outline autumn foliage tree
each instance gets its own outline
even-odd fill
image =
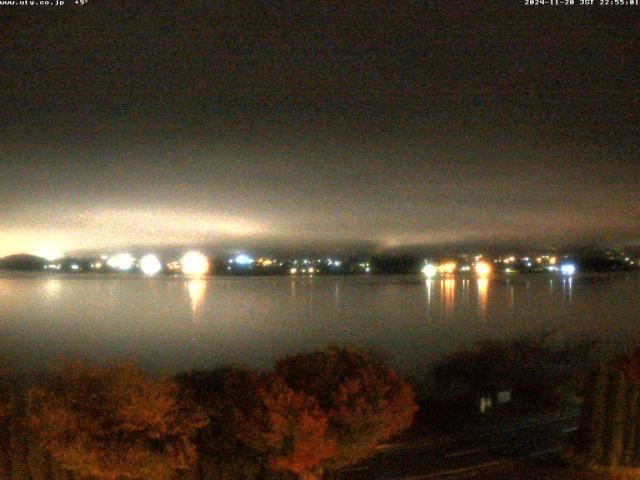
[[[240,436],[247,444],[265,457],[270,468],[275,471],[295,473],[299,478],[318,478],[322,473],[322,463],[336,455],[337,449],[335,440],[328,435],[329,418],[320,408],[316,399],[301,392],[296,392],[289,388],[281,378],[268,377],[258,392],[260,407],[250,415],[240,431]]]
[[[277,362],[272,372],[265,380],[265,385],[260,391],[262,420],[250,422],[253,427],[243,433],[248,442],[267,451],[271,468],[293,472],[301,478],[317,478],[326,470],[337,470],[372,455],[380,442],[406,429],[411,423],[416,409],[412,388],[374,354],[353,349],[332,347],[327,351],[289,356]]]
[[[59,465],[83,477],[102,479],[139,479],[152,480],[169,478],[176,470],[185,469],[196,460],[196,452],[193,439],[197,431],[206,425],[206,417],[193,403],[181,397],[176,384],[170,381],[153,379],[131,364],[108,367],[92,367],[77,363],[65,361],[54,367],[42,385],[28,392],[27,422],[39,443]]]
[[[201,408],[206,414],[209,420],[208,426],[199,431],[196,440],[200,456],[198,471],[199,478],[214,478],[218,480],[228,480],[251,479],[258,477],[264,469],[263,454],[251,447],[247,442],[242,440],[242,433],[247,431],[246,425],[256,420],[256,414],[261,404],[258,393],[260,380],[257,373],[247,368],[230,366],[208,371],[194,371],[179,375],[176,380],[181,387]]]
[[[8,371],[0,362],[0,478],[7,477],[10,469],[10,440],[11,420],[11,411],[14,401],[14,389],[9,379]]]
[[[6,420],[9,415],[13,396],[12,387],[11,383],[9,379],[9,374],[8,370],[5,366],[0,363],[0,424]]]

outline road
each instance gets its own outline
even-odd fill
[[[431,440],[418,440],[381,446],[376,456],[353,467],[342,471],[337,477],[341,480],[411,480],[442,479],[471,476],[473,472],[497,466],[514,460],[546,455],[560,450],[566,443],[571,433],[576,430],[578,415],[577,411],[564,411],[557,413],[532,417],[518,421],[476,429],[457,435],[446,436]]]

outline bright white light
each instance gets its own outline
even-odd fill
[[[208,272],[209,268],[209,261],[207,257],[201,253],[196,251],[192,251],[184,255],[180,261],[183,273],[189,275],[195,275],[204,274]]]
[[[365,270],[366,273],[370,273],[371,270],[370,267],[366,267]]]
[[[563,264],[560,269],[561,273],[564,275],[572,275],[575,273],[576,269],[575,265],[571,264]]]
[[[162,270],[162,265],[160,261],[156,255],[152,254],[146,254],[140,261],[140,268],[145,275],[153,276]]]
[[[475,270],[478,275],[482,276],[486,276],[490,274],[492,269],[491,265],[489,263],[485,262],[478,262],[477,264],[476,262]]]
[[[107,265],[112,268],[124,271],[130,270],[133,265],[134,259],[130,254],[126,253],[120,253],[112,256],[107,260]]]
[[[295,268],[291,268],[290,271],[291,274],[296,274],[297,272],[297,268],[293,267]]]
[[[72,264],[71,267],[72,270],[76,271],[80,270],[80,269],[79,265],[75,264]]]
[[[422,273],[426,276],[430,278],[435,276],[437,274],[438,270],[438,269],[435,265],[431,264],[426,264],[422,270]]]
[[[316,270],[312,267],[311,266],[308,270],[308,274],[309,273],[313,274],[315,271]]]
[[[244,254],[241,254],[237,256],[236,255],[235,262],[241,265],[248,265],[253,263],[254,259]]]

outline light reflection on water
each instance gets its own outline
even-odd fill
[[[205,297],[207,284],[207,280],[200,278],[193,278],[188,280],[187,285],[188,292],[191,302],[191,309],[194,322],[195,321],[198,313],[199,308],[203,302]]]
[[[480,308],[483,317],[486,316],[488,300],[489,288],[489,279],[484,277],[477,279],[478,297],[478,304]]]
[[[440,280],[440,287],[442,303],[442,312],[445,318],[449,317],[453,313],[455,305],[455,289],[456,281],[453,277],[448,277]]]
[[[563,286],[563,291],[566,297],[569,302],[572,300],[572,294],[573,278],[571,277],[565,277],[562,284]]]
[[[431,313],[432,295],[433,284],[433,280],[429,278],[425,280],[427,308],[429,314]]]
[[[62,286],[62,282],[57,278],[50,278],[43,284],[44,290],[44,295],[49,298],[57,296],[60,292]]]
[[[482,339],[510,337],[553,329],[568,335],[582,333],[606,337],[619,344],[637,343],[640,336],[640,275],[588,275],[565,278],[545,274],[479,277],[475,275],[428,279],[422,276],[286,277],[222,277],[188,278],[104,275],[26,274],[0,272],[0,353],[24,369],[40,367],[61,353],[87,355],[95,360],[134,356],[148,367],[168,372],[227,363],[241,363],[257,368],[268,367],[276,357],[338,343],[386,350],[399,369],[412,370],[446,352]]]

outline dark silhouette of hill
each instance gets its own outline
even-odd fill
[[[31,271],[42,270],[48,261],[41,257],[25,254],[17,254],[15,255],[11,255],[0,259],[0,269],[27,271]]]

